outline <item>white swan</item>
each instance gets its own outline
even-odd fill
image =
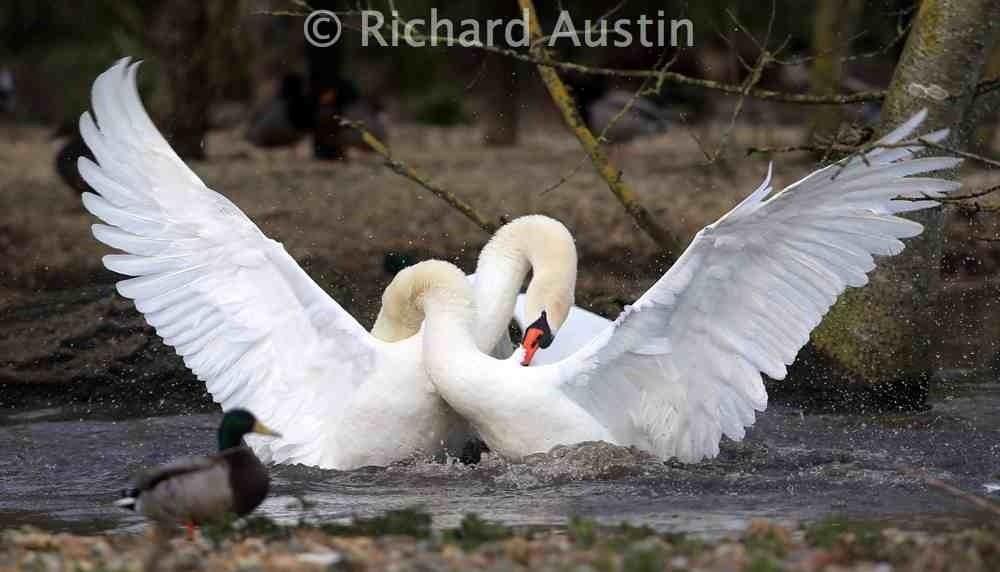
[[[954,168],[958,158],[913,158],[923,147],[882,148],[817,171],[772,196],[769,173],[762,185],[722,218],[702,230],[672,268],[609,327],[574,355],[548,366],[525,368],[518,366],[519,352],[503,362],[483,354],[474,342],[475,309],[473,293],[458,270],[444,262],[425,262],[438,283],[418,302],[425,314],[424,361],[439,393],[474,428],[493,451],[512,458],[549,450],[555,445],[597,440],[638,447],[660,456],[690,462],[717,455],[722,435],[738,441],[768,401],[760,372],[779,380],[824,314],[847,286],[862,287],[875,264],[872,255],[895,255],[905,248],[900,239],[920,234],[922,225],[895,215],[936,205],[933,200],[899,201],[893,197],[939,197],[960,187],[957,182],[911,175]],[[924,118],[921,112],[882,140],[892,145],[909,136]],[[947,132],[925,135],[927,140],[940,141]]]
[[[225,409],[246,408],[285,436],[277,441],[250,441],[259,455],[268,460],[342,469],[390,463],[417,453],[439,454],[448,438],[461,433],[462,423],[436,393],[422,365],[422,336],[413,334],[421,324],[400,313],[392,298],[404,290],[417,297],[425,282],[418,271],[405,271],[390,287],[375,331],[384,341],[370,334],[298,266],[279,243],[266,237],[231,201],[211,190],[176,155],[146,114],[136,88],[137,65],[124,58],[96,79],[92,91],[93,113],[83,113],[79,129],[98,163],[82,158],[78,163],[80,174],[100,194],[84,193],[84,207],[106,223],[92,226],[96,239],[125,253],[105,256],[106,268],[134,277],[117,283],[120,294],[131,299],[167,344],[172,346]],[[561,250],[561,268],[534,266],[535,278],[544,277],[545,289],[531,286],[523,302],[530,312],[546,306],[556,329],[566,317],[575,273],[575,249],[566,227],[543,217],[530,217],[505,226],[482,253],[477,286],[493,309],[482,315],[483,328],[475,330],[487,350],[505,335],[520,283],[535,260],[523,260],[526,250],[515,236],[523,230],[542,234],[536,238]],[[493,283],[498,267],[507,280],[502,286]],[[559,300],[547,299],[555,291]]]

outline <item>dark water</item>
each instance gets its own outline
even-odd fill
[[[453,526],[468,511],[509,524],[528,525],[562,524],[572,515],[587,516],[611,524],[623,521],[648,524],[665,531],[684,531],[713,536],[744,528],[751,518],[764,517],[785,521],[809,521],[832,515],[885,518],[907,523],[976,518],[967,502],[926,484],[924,476],[940,479],[977,494],[988,494],[987,485],[1000,483],[1000,384],[957,387],[936,398],[930,411],[895,416],[803,415],[794,409],[774,407],[765,412],[743,443],[726,443],[718,460],[690,466],[657,461],[634,451],[601,444],[581,444],[513,463],[490,457],[474,468],[419,460],[388,467],[341,472],[292,467],[274,467],[274,494],[260,510],[277,519],[329,519],[376,514],[387,509],[418,505],[433,513],[437,526]],[[179,456],[212,451],[218,415],[190,415],[114,421],[62,420],[73,413],[65,410],[41,410],[0,416],[0,527],[23,524],[80,532],[140,530],[141,520],[110,505],[135,471]]]

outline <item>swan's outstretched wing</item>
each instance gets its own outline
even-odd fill
[[[959,161],[951,157],[914,158],[923,146],[878,148],[867,155],[819,170],[771,197],[770,174],[761,186],[730,212],[700,232],[675,265],[597,339],[568,360],[550,367],[567,394],[597,417],[622,442],[639,445],[663,456],[692,462],[717,453],[722,434],[738,441],[768,401],[760,372],[779,380],[840,293],[848,286],[862,287],[875,264],[872,255],[896,255],[905,248],[900,239],[920,234],[922,225],[895,215],[934,206],[935,201],[899,201],[893,197],[936,197],[959,188],[956,182],[912,175],[953,168]],[[922,112],[882,140],[890,145],[906,139],[923,120]],[[945,138],[945,131],[925,136],[934,142]]]
[[[93,117],[85,112],[80,121],[80,131],[98,163],[81,157],[78,166],[83,177],[99,194],[83,193],[85,208],[106,223],[93,226],[96,239],[127,254],[106,255],[103,262],[108,269],[134,277],[116,284],[122,296],[130,298],[166,343],[174,348],[224,408],[244,407],[286,437],[256,448],[276,461],[293,459],[307,463],[316,440],[307,433],[335,415],[352,391],[365,379],[381,346],[295,263],[279,243],[267,238],[244,213],[223,196],[207,188],[173,151],[146,114],[136,87],[137,65],[123,59],[96,79],[92,92]]]

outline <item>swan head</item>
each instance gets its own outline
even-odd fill
[[[524,353],[521,364],[523,366],[529,366],[538,349],[544,349],[549,347],[554,340],[554,336],[549,325],[546,311],[542,311],[540,317],[530,325],[526,329],[522,342],[522,346]]]
[[[575,301],[572,287],[554,288],[540,288],[536,290],[529,286],[525,301],[525,317],[529,319],[536,317],[525,330],[522,339],[521,345],[524,350],[524,355],[521,363],[524,367],[530,365],[535,355],[538,350],[547,348],[552,344],[559,329],[567,319],[569,311]],[[532,287],[540,282],[537,279],[532,283]],[[572,283],[575,285],[575,271]]]
[[[539,239],[529,255],[533,270],[533,275],[525,295],[524,317],[532,322],[525,330],[521,345],[525,351],[522,365],[529,366],[537,350],[549,347],[566,319],[575,300],[577,257],[575,245],[569,232],[561,223],[548,218],[544,233],[537,235]]]
[[[530,324],[521,343],[528,353],[524,362],[528,366],[537,350],[548,346],[567,317],[573,304],[577,266],[577,254],[574,240],[568,229],[559,221],[543,215],[528,215],[514,219],[499,229],[481,252],[476,277],[476,303],[480,326],[477,330],[477,345],[485,351],[491,350],[506,332],[509,319],[515,308],[517,293],[530,270],[532,275],[518,319],[521,324]]]

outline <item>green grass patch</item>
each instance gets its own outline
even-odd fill
[[[506,539],[515,535],[509,527],[484,520],[474,514],[467,514],[461,522],[458,528],[445,531],[442,536],[444,542],[456,544],[467,550],[472,550],[485,543]]]
[[[328,523],[319,525],[319,529],[328,534],[335,536],[372,536],[376,537],[389,535],[410,536],[417,538],[430,538],[432,531],[431,525],[432,521],[431,515],[419,509],[413,508],[388,511],[380,516],[368,518],[355,518],[351,524]]]
[[[229,514],[216,521],[204,524],[201,528],[202,535],[216,546],[226,540],[249,537],[259,537],[270,539],[287,538],[290,534],[290,528],[279,524],[268,517],[260,516],[253,516],[245,518],[240,518],[233,514]]]
[[[567,532],[570,538],[575,544],[585,548],[590,548],[596,543],[598,535],[598,526],[596,522],[589,519],[578,517],[572,517],[567,524]]]

